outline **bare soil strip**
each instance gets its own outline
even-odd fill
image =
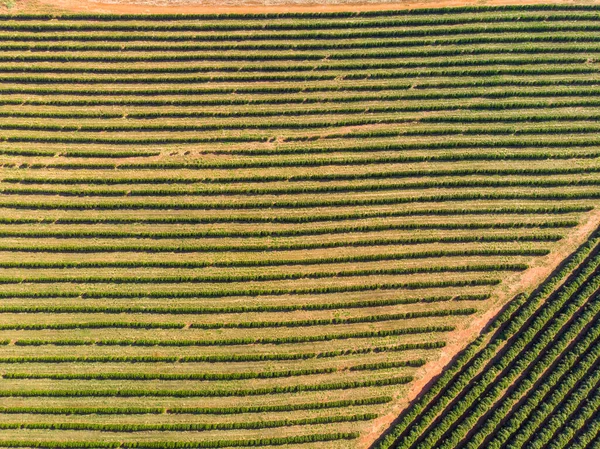
[[[537,4],[546,4],[551,3],[575,5],[580,4],[587,5],[597,3],[596,1],[550,0],[429,0],[398,2],[392,1],[388,2],[356,0],[265,0],[261,1],[251,0],[99,0],[16,0],[16,4],[8,11],[17,13],[30,12],[76,12],[126,14],[230,14],[308,12],[331,12],[348,11],[353,12],[375,10],[398,10],[424,8],[456,7],[468,5],[477,6],[483,6]]]

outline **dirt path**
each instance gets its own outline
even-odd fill
[[[373,421],[371,432],[360,440],[359,447],[367,448],[374,443],[398,416],[406,406],[420,394],[424,387],[440,374],[457,353],[463,349],[470,342],[490,323],[508,301],[521,292],[532,291],[536,287],[554,271],[560,263],[586,241],[592,232],[600,226],[600,209],[595,209],[584,218],[579,226],[575,229],[561,242],[561,246],[547,256],[539,259],[535,266],[513,277],[509,278],[500,286],[493,299],[493,303],[487,311],[469,323],[463,328],[451,333],[448,338],[448,343],[437,360],[428,363],[416,373],[417,380],[412,383],[408,395],[399,402],[392,412]]]
[[[370,0],[251,0],[16,0],[16,5],[9,10],[15,13],[24,12],[79,12],[102,13],[143,14],[199,14],[232,13],[244,14],[251,13],[314,12],[356,11],[375,10],[393,10],[435,7],[448,7],[470,5],[498,5],[521,4],[561,3],[570,4],[585,4],[596,3],[600,1],[555,0],[426,0],[399,2],[392,1]]]

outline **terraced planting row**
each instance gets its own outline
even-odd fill
[[[0,447],[97,447],[178,448],[277,446],[316,448],[369,447],[407,403],[412,388],[468,332],[469,325],[513,297],[515,285],[535,289],[529,269],[555,263],[558,252],[584,238],[600,198],[600,129],[596,124],[600,78],[596,61],[600,53],[596,6],[538,6],[310,14],[197,16],[21,15],[0,17],[0,413]],[[563,301],[581,312],[557,345],[570,335],[583,346],[588,334],[575,337],[596,303],[580,294]],[[409,443],[432,448],[472,422],[446,424],[438,438],[425,434]],[[525,309],[531,302],[515,299],[510,307]],[[579,352],[592,354],[591,343]]]

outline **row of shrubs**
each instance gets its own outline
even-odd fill
[[[561,430],[554,435],[548,446],[551,449],[557,449],[564,448],[569,442],[572,449],[582,449],[591,443],[600,431],[600,420],[597,416],[593,416],[598,409],[600,395],[597,389],[586,398],[581,397],[582,392],[580,388],[576,393],[579,397],[578,411],[572,415],[571,419],[567,421]],[[566,406],[564,412],[561,406],[560,411],[565,414],[569,412]],[[586,379],[583,383],[587,388],[590,380]],[[576,432],[580,429],[584,430],[576,437]],[[550,430],[553,430],[550,426]]]
[[[176,41],[170,44],[145,42],[132,45],[98,43],[81,45],[82,44],[47,43],[48,39],[43,44],[17,43],[4,42],[2,51],[53,52],[158,52],[164,53],[177,52],[204,52],[204,61],[322,61],[326,58],[330,61],[375,59],[413,58],[486,55],[557,54],[593,53],[599,51],[596,45],[576,45],[545,47],[487,47],[435,48],[419,51],[410,49],[374,51],[325,53],[331,46],[325,45],[315,48],[310,43],[305,50],[302,45],[298,46],[287,44],[225,44],[212,45],[200,42],[180,43]],[[55,73],[79,73],[83,72],[101,74],[193,73],[206,71],[207,66],[187,67],[85,67],[87,68],[54,66],[46,67],[32,67],[31,70],[17,66],[0,67],[0,72]],[[367,46],[355,45],[362,48],[382,48],[368,41]],[[289,47],[293,47],[296,52],[281,52]],[[259,53],[248,53],[247,50],[263,50]],[[231,50],[246,50],[246,52],[231,53]],[[400,42],[398,46],[406,48],[406,42]],[[279,52],[269,52],[280,45]],[[308,53],[312,50],[321,50],[317,53]],[[132,79],[131,83],[136,83],[138,79]],[[342,43],[341,48],[349,48]],[[61,35],[57,40],[62,43]],[[547,80],[554,83],[558,80]],[[25,41],[30,40],[25,35]],[[80,80],[85,83],[85,77]],[[220,53],[229,50],[226,54]]]
[[[330,181],[348,181],[382,179],[400,179],[416,177],[510,176],[536,176],[569,175],[595,173],[600,173],[600,167],[563,167],[523,168],[477,168],[400,170],[359,173],[337,173],[290,175],[242,175],[234,177],[183,177],[105,178],[101,177],[89,178],[76,177],[62,178],[16,177],[7,177],[2,179],[2,183],[23,184],[75,185],[80,184],[92,185],[149,184],[233,184],[252,183]],[[3,217],[2,220],[15,220]]]
[[[263,296],[326,294],[381,290],[443,288],[456,287],[466,287],[496,285],[501,281],[494,279],[459,279],[455,280],[436,280],[356,285],[350,285],[284,289],[280,288],[254,288],[224,291],[213,290],[195,291],[173,291],[169,292],[159,291],[136,291],[132,292],[120,291],[62,291],[22,292],[18,291],[12,292],[0,292],[0,298],[12,299],[17,298],[68,298],[109,299],[162,298],[166,299],[189,298],[215,298],[237,296]]]
[[[149,414],[183,414],[206,415],[224,415],[252,413],[287,412],[309,410],[320,410],[384,404],[391,402],[392,398],[388,396],[379,396],[360,399],[310,403],[295,403],[280,405],[245,406],[229,407],[172,407],[167,408],[157,407],[147,407],[143,408],[137,407],[8,407],[0,408],[0,414],[29,414],[52,415],[130,415]]]
[[[195,170],[208,170],[213,169],[228,170],[258,168],[281,168],[304,167],[376,165],[387,164],[403,164],[423,162],[493,161],[503,160],[510,161],[584,159],[595,159],[600,157],[600,152],[594,150],[586,152],[531,151],[527,152],[522,151],[501,153],[496,151],[491,153],[479,152],[460,153],[456,151],[442,154],[414,155],[372,156],[357,158],[340,158],[334,157],[323,159],[312,156],[304,159],[295,159],[272,158],[265,160],[233,160],[226,162],[183,163],[177,162],[110,163],[106,162],[24,163],[19,164],[19,168],[26,169],[83,170],[178,170],[182,169]],[[268,155],[275,153],[261,150],[259,154]],[[5,167],[15,166],[11,163],[5,163]],[[387,151],[382,148],[375,151]],[[392,146],[388,151],[394,151]]]
[[[184,203],[123,202],[97,202],[75,203],[74,201],[65,203],[23,202],[12,201],[1,205],[15,209],[54,210],[210,210],[287,209],[333,207],[393,205],[402,204],[439,202],[456,202],[486,200],[555,200],[598,199],[598,190],[579,192],[551,192],[547,193],[527,192],[480,193],[476,192],[389,197],[359,198],[310,199],[290,200],[286,199],[278,200],[254,200],[242,202],[206,202]]]
[[[317,181],[358,181],[376,179],[404,179],[412,177],[433,177],[494,176],[507,176],[544,177],[552,175],[568,175],[600,172],[597,167],[573,167],[555,168],[526,169],[504,169],[446,170],[417,170],[409,172],[403,170],[368,173],[360,173],[344,175],[331,174],[298,176],[266,176],[262,178],[253,175],[243,176],[239,179],[228,177],[211,178],[197,177],[184,177],[180,178],[162,177],[134,178],[121,177],[107,178],[86,178],[76,177],[47,179],[36,177],[8,177],[1,180],[7,184],[71,186],[76,185],[106,185],[110,186],[123,185],[159,185],[163,184],[172,185],[192,185],[196,184],[221,185],[249,183],[261,183],[268,184],[278,182],[295,183]],[[18,222],[18,220],[5,217],[1,219],[7,223]],[[41,217],[40,220],[50,220]],[[61,218],[55,219],[58,223]]]
[[[255,379],[272,379],[312,375],[329,374],[336,372],[338,368],[320,368],[316,369],[256,372],[209,373],[164,374],[134,373],[84,373],[76,374],[54,373],[5,373],[1,376],[6,379],[42,379],[65,380],[173,380],[223,381]]]
[[[149,52],[202,52],[206,55],[203,61],[316,61],[320,62],[373,59],[420,58],[487,55],[515,55],[530,54],[535,55],[569,53],[569,54],[598,52],[593,37],[587,45],[564,45],[549,47],[508,46],[502,47],[470,46],[468,38],[466,47],[461,39],[453,39],[447,43],[456,46],[463,44],[463,48],[426,48],[421,51],[411,49],[415,42],[404,40],[398,42],[394,48],[389,42],[367,41],[363,43],[349,42],[341,42],[339,47],[327,43],[315,44],[310,42],[298,44],[276,42],[263,44],[257,43],[208,44],[199,41],[163,43],[164,39],[158,39],[156,44],[151,36],[148,43],[141,39],[137,39],[142,43],[132,44],[87,43],[83,44],[63,43],[65,35],[52,36],[42,43],[25,43],[36,39],[29,39],[30,35],[24,35],[24,42],[11,43],[6,41],[2,51],[51,52]],[[83,69],[76,67],[44,67],[36,66],[30,71],[18,66],[1,67],[1,72],[54,73],[80,73],[84,71],[97,74],[103,74],[196,73],[207,66],[194,67],[87,67]],[[363,52],[340,50],[361,48]],[[368,47],[378,49],[365,52]],[[332,49],[339,50],[335,53],[328,54]],[[60,43],[47,43],[53,39]],[[124,35],[124,42],[128,40]]]
[[[255,379],[271,379],[324,374],[329,374],[337,372],[338,368],[320,368],[318,369],[310,369],[260,372],[207,373],[165,374],[131,373],[89,373],[81,374],[49,373],[5,373],[1,376],[6,379],[42,379],[65,380],[188,380],[211,381],[225,381]],[[427,362],[423,359],[392,362],[384,362],[351,366],[347,370],[354,371],[379,370],[402,367],[421,367]]]
[[[280,427],[356,422],[375,419],[378,415],[371,413],[362,413],[364,414],[326,416],[309,418],[293,419],[268,420],[253,422],[204,423],[153,424],[130,424],[64,423],[0,423],[0,429],[6,430],[13,429],[42,430],[64,430],[114,432],[137,432],[160,431],[180,431],[184,432],[197,431],[228,430],[253,429],[268,429]]]
[[[221,314],[244,313],[277,312],[308,311],[346,309],[381,307],[422,303],[433,303],[451,301],[482,301],[490,298],[490,294],[469,294],[471,295],[445,296],[432,296],[420,298],[401,298],[374,300],[366,300],[337,303],[318,303],[252,306],[206,307],[178,307],[174,306],[166,307],[136,306],[59,306],[0,306],[0,313],[91,313],[114,314],[130,313],[141,314]]]
[[[336,340],[381,338],[385,337],[436,333],[453,331],[455,326],[427,326],[395,329],[391,330],[351,332],[323,335],[316,335],[281,337],[250,338],[246,337],[212,340],[145,340],[141,339],[133,340],[37,340],[17,340],[14,344],[20,346],[40,346],[45,345],[68,346],[122,346],[157,347],[222,346],[253,345],[259,344],[272,345],[323,342]],[[273,359],[268,356],[258,355],[255,360],[279,360],[278,358]],[[214,361],[227,361],[227,358],[215,358]],[[204,358],[194,357],[193,361],[204,361]],[[248,357],[241,356],[240,361],[248,361]],[[16,361],[10,363],[15,363],[22,358],[11,358]],[[62,360],[59,356],[56,360],[60,362]]]
[[[0,298],[111,298],[115,299],[140,298],[218,298],[242,296],[272,296],[329,294],[383,290],[397,290],[401,289],[412,290],[434,288],[469,287],[498,285],[502,280],[498,279],[468,279],[466,280],[420,281],[410,282],[382,283],[371,284],[284,289],[274,288],[262,288],[231,290],[227,291],[211,290],[188,292],[177,291],[168,293],[151,291],[147,292],[101,292],[97,291],[79,292],[0,292]]]
[[[66,323],[36,323],[4,324],[0,325],[0,330],[46,330],[50,329],[55,330],[80,329],[105,329],[109,328],[126,329],[185,329],[185,323],[148,322],[88,322]]]
[[[189,327],[193,329],[213,329],[234,328],[247,329],[254,328],[319,326],[351,324],[416,319],[426,317],[442,317],[464,315],[470,315],[477,311],[473,308],[458,309],[426,311],[379,315],[371,315],[363,317],[292,321],[286,321],[276,322],[272,321],[260,322],[259,321],[234,323],[193,323]],[[6,324],[0,325],[0,330],[37,330],[94,329],[185,329],[186,323],[145,322],[85,322],[83,323],[52,323]],[[175,345],[180,345],[184,342],[174,341]],[[23,341],[17,341],[17,345],[23,345]]]
[[[449,309],[409,312],[401,313],[374,315],[346,318],[318,319],[313,319],[290,321],[256,321],[232,323],[194,323],[190,324],[189,328],[194,329],[222,329],[226,328],[241,329],[251,329],[281,327],[290,327],[328,326],[391,321],[398,321],[431,317],[429,318],[472,315],[478,310],[474,308],[463,308],[459,309]]]
[[[357,365],[348,368],[352,371],[357,371],[378,370],[395,368],[406,367],[419,367],[423,366],[427,362],[423,359],[419,359],[415,360],[404,361],[390,362],[383,362],[367,364]]]
[[[329,139],[352,138],[360,137],[364,138],[405,137],[452,136],[458,135],[473,136],[501,136],[505,135],[512,136],[540,135],[585,134],[594,134],[600,131],[599,127],[592,125],[575,125],[577,126],[545,127],[530,127],[526,128],[512,127],[490,127],[446,128],[429,128],[400,131],[394,130],[385,130],[366,132],[354,132],[342,134],[330,134],[319,139],[325,138]],[[458,148],[487,147],[525,148],[530,147],[559,147],[558,142],[550,141],[516,141],[499,141],[492,144],[485,142],[470,142],[472,146],[466,146],[466,142],[456,142]],[[582,140],[581,142],[575,141],[575,145],[583,147],[590,146],[597,146],[598,142]],[[434,147],[430,148],[430,143],[425,143],[415,150],[439,149]],[[312,139],[312,137],[287,138],[291,141],[300,141]],[[405,149],[401,147],[397,150],[412,150],[410,146]],[[438,145],[440,149],[447,149],[442,145]],[[450,146],[454,147],[455,142],[450,142]],[[337,152],[330,148],[328,152]],[[298,152],[303,153],[302,149],[297,149]]]
[[[163,95],[254,94],[290,94],[366,92],[362,95],[298,98],[242,98],[231,104],[231,98],[218,98],[199,100],[199,105],[240,104],[332,103],[345,103],[381,99],[366,93],[384,91],[401,91],[401,93],[386,93],[386,100],[401,99],[409,100],[424,99],[459,99],[477,97],[488,98],[562,96],[576,96],[564,88],[576,86],[594,86],[592,80],[566,80],[561,78],[556,80],[504,81],[487,80],[483,81],[421,81],[417,83],[397,83],[362,85],[328,84],[303,88],[292,85],[276,86],[266,86],[250,85],[233,88],[229,87],[199,86],[194,88],[172,87],[138,89],[92,88],[88,87],[61,89],[36,86],[30,87],[6,87],[0,90],[4,94],[74,95],[87,96],[123,96],[138,97]],[[164,77],[81,77],[14,76],[6,77],[7,82],[15,84],[136,84],[198,84],[206,82],[247,81],[305,81],[334,80],[337,74],[301,74],[273,75],[267,73],[282,71],[281,66],[241,66],[216,66],[193,69],[189,65],[186,70],[192,72],[225,72],[230,71],[235,73],[260,71],[268,74],[217,75]],[[445,71],[404,70],[399,72],[343,73],[346,79],[388,78],[393,79],[444,76],[454,77],[471,76],[487,73],[488,69],[469,69]],[[352,71],[352,65],[339,63],[328,66],[302,65],[293,67],[296,72],[322,70]],[[528,68],[542,74],[560,73],[569,74],[574,70],[587,72],[586,67],[565,67]],[[521,90],[507,91],[473,91],[486,87],[536,87],[550,86],[562,88],[536,91]],[[395,68],[402,68],[399,62],[353,65],[356,70]],[[523,65],[524,61],[498,59],[489,61],[490,65]],[[187,72],[174,67],[170,69],[154,69],[158,74]],[[427,90],[458,88],[466,88],[462,91],[441,91],[423,92]],[[169,100],[159,99],[170,103],[187,105],[186,100]],[[408,112],[412,110],[398,104],[393,111]],[[75,106],[80,100],[68,99],[62,101]],[[563,60],[563,64],[575,64],[583,61],[573,60]],[[540,64],[557,64],[557,61],[537,61]],[[468,66],[467,62],[457,61],[456,66]],[[510,71],[517,70],[511,67],[493,70]],[[413,63],[414,67],[428,66],[424,63]],[[57,100],[30,100],[51,103]],[[125,104],[135,104],[133,99],[127,99]],[[18,101],[4,98],[3,102],[13,102]],[[76,73],[80,74],[82,69],[78,68]],[[11,72],[10,65],[7,70],[2,71]],[[407,93],[411,89],[419,90]],[[104,98],[99,101],[110,101]],[[530,59],[530,64],[536,62]]]
[[[315,223],[327,221],[340,221],[376,218],[408,217],[423,216],[464,216],[471,215],[475,216],[488,215],[557,215],[588,212],[594,207],[586,205],[569,205],[539,207],[537,206],[464,208],[400,210],[358,211],[347,213],[306,215],[294,216],[235,216],[169,217],[109,217],[105,216],[91,217],[41,218],[0,218],[0,224],[34,224],[38,223],[51,224],[190,224],[233,223],[277,223],[286,224]]]
[[[434,67],[481,67],[497,65],[510,66],[553,64],[586,64],[586,57],[565,55],[557,56],[496,58],[473,60],[459,59],[429,60],[425,59],[412,61],[403,60],[390,53],[384,61],[368,62],[363,59],[351,62],[323,61],[313,61],[302,64],[296,63],[269,65],[196,65],[193,76],[164,79],[161,83],[161,78],[116,78],[81,76],[81,69],[76,73],[80,76],[55,78],[51,77],[26,75],[5,77],[7,83],[22,84],[141,84],[188,83],[202,83],[213,80],[230,81],[242,79],[249,81],[273,81],[271,72],[300,72],[343,71],[352,72],[362,70],[407,69]],[[81,54],[37,53],[27,52],[21,55],[0,55],[0,62],[118,62],[122,63],[149,62],[205,61],[204,53],[163,53],[159,54],[147,53],[143,55],[113,55],[109,54],[97,55]],[[323,78],[319,75],[288,75],[282,80],[309,80],[332,79],[331,77]],[[257,72],[257,74],[236,76],[232,75],[208,75],[202,76],[197,73],[232,73]],[[235,55],[229,55],[229,60],[235,59]],[[182,73],[173,69],[169,73]],[[93,73],[103,73],[99,71],[90,70]],[[275,80],[280,80],[281,74]]]
[[[190,449],[211,448],[279,446],[291,444],[304,444],[316,442],[325,442],[355,439],[359,437],[359,432],[339,432],[335,433],[300,435],[294,436],[238,440],[232,440],[186,441],[160,441],[126,442],[86,441],[72,441],[8,440],[0,440],[0,447],[11,448],[63,449],[79,449],[118,448],[145,449]]]
[[[325,249],[347,247],[354,247],[412,245],[438,243],[489,243],[512,242],[555,242],[563,239],[560,234],[543,234],[533,235],[483,235],[442,237],[400,238],[389,239],[385,238],[364,240],[314,243],[299,243],[259,245],[202,245],[168,246],[122,245],[89,245],[85,246],[71,245],[41,245],[38,241],[35,246],[13,245],[0,245],[0,251],[7,251],[37,253],[104,253],[127,252],[154,253],[238,252],[288,251],[293,250]]]
[[[73,132],[133,132],[227,130],[248,129],[303,129],[388,124],[392,124],[405,121],[405,119],[387,118],[376,118],[374,119],[348,120],[332,122],[304,122],[240,124],[242,123],[190,125],[157,125],[115,126],[95,125],[91,126],[57,125],[1,124],[0,130],[27,130]],[[368,138],[377,138],[407,136],[414,137],[468,135],[480,136],[489,135],[528,135],[593,134],[599,131],[598,125],[576,125],[575,126],[547,127],[476,127],[458,128],[452,127],[415,129],[402,131],[385,129],[379,131],[340,133],[316,137],[310,136],[286,137],[286,141],[301,141],[363,137]],[[467,148],[493,148],[558,147],[560,142],[550,140],[534,141],[518,139],[494,142],[483,141],[471,142],[431,142],[398,144],[377,150],[375,146],[362,149],[358,147],[340,148],[293,148],[293,153],[356,152],[428,150]],[[13,155],[52,155],[56,153],[33,150],[10,149]],[[577,147],[598,146],[598,140],[588,139],[574,142]],[[160,153],[154,152],[121,152],[121,154],[136,156],[152,156]],[[88,153],[82,151],[78,153],[72,152],[66,154],[82,154],[92,157],[96,154],[111,154],[107,152]],[[226,142],[229,136],[217,137],[208,136],[207,140],[221,139]],[[248,139],[262,140],[267,137],[249,136]],[[260,154],[260,152],[245,150],[242,154]],[[222,150],[213,153],[225,152],[236,155],[236,151]],[[284,151],[273,151],[282,154],[289,154]]]
[[[595,88],[564,90],[565,86],[587,86],[593,84],[577,80],[569,81],[560,79],[554,82],[543,80],[523,82],[513,81],[467,82],[463,81],[423,82],[416,84],[384,84],[347,86],[343,85],[300,88],[287,86],[281,87],[243,87],[235,88],[221,87],[169,88],[137,90],[112,88],[108,91],[96,88],[70,88],[66,90],[35,87],[8,87],[0,90],[4,94],[20,94],[102,96],[106,98],[94,99],[24,100],[28,105],[58,105],[62,106],[101,105],[145,106],[162,105],[188,106],[310,104],[352,103],[379,100],[381,96],[368,93],[383,91],[403,91],[399,93],[386,92],[386,100],[444,100],[478,98],[486,99],[554,97],[576,97],[595,94]],[[111,96],[143,97],[160,95],[253,94],[272,94],[343,93],[356,92],[366,92],[360,95],[303,97],[261,97],[239,98],[168,99],[144,98],[110,99]],[[368,76],[380,79],[410,78],[420,76],[469,76],[484,75],[478,70],[463,73],[459,71],[373,72]],[[416,105],[406,104],[391,106],[373,106],[368,112],[411,112],[456,109],[455,105],[434,105],[430,104]],[[482,88],[498,86],[532,87],[539,86],[558,86],[564,89],[481,91]],[[289,75],[279,81],[305,81],[313,78],[322,79],[335,78],[335,75]],[[534,72],[564,70],[565,74],[582,70],[586,72],[585,68],[569,68],[526,69]],[[13,81],[32,82],[47,80],[48,84],[55,78],[29,78],[15,77]],[[210,117],[232,117],[237,113],[200,112]],[[6,98],[1,100],[3,105],[22,104],[23,100]],[[156,113],[134,113],[130,118],[152,118]],[[248,111],[247,115],[260,117],[274,113]],[[348,79],[364,79],[365,74],[345,74]],[[245,75],[234,79],[238,81],[250,81],[256,75]],[[207,81],[227,81],[221,76],[206,76]],[[119,82],[118,78],[97,78],[98,82]],[[466,89],[428,92],[424,89],[458,88]],[[203,78],[180,78],[176,79],[199,83]],[[340,111],[356,112],[356,108],[346,107]],[[123,83],[127,80],[136,80],[131,78],[122,78]],[[175,112],[175,117],[180,117],[181,112]],[[489,108],[502,107],[490,104]],[[467,111],[474,106],[466,105]],[[418,89],[411,92],[405,92],[409,89]],[[510,69],[499,69],[503,73]],[[138,79],[146,83],[148,79]],[[404,121],[413,120],[405,117]]]
[[[173,197],[184,196],[189,197],[246,195],[244,196],[267,195],[284,195],[357,192],[390,191],[436,189],[527,187],[595,186],[600,183],[599,179],[587,178],[557,179],[541,179],[510,180],[493,180],[489,179],[475,180],[443,181],[432,180],[428,181],[343,185],[311,186],[284,186],[249,188],[245,187],[208,188],[200,190],[168,189],[161,188],[129,189],[101,189],[95,188],[77,189],[71,188],[67,189],[42,187],[5,187],[0,192],[5,195],[28,195],[75,196],[82,197],[89,196],[112,197],[141,197],[154,196]],[[112,152],[107,152],[107,157],[116,157]],[[143,157],[138,153],[131,153],[136,157]],[[453,223],[446,226],[459,226]],[[64,155],[72,157],[68,152]],[[473,223],[468,226],[477,226]],[[433,226],[443,226],[438,224]]]
[[[68,269],[109,268],[195,268],[218,267],[222,268],[239,267],[249,267],[296,266],[387,261],[424,259],[448,257],[467,257],[471,256],[482,257],[507,256],[540,256],[549,254],[549,249],[524,248],[520,249],[494,249],[452,250],[438,250],[400,253],[364,254],[342,257],[328,257],[320,258],[292,259],[212,261],[201,262],[197,261],[114,261],[107,262],[103,261],[79,262],[31,262],[27,261],[19,262],[0,262],[0,268],[41,269],[53,268]]]
[[[382,378],[373,380],[338,382],[319,384],[302,384],[296,385],[234,390],[230,389],[192,390],[123,389],[111,390],[105,389],[85,390],[0,390],[0,397],[177,397],[181,398],[190,397],[241,397],[310,392],[343,390],[409,384],[414,378],[410,376],[400,376],[402,377]]]
[[[42,284],[59,283],[73,283],[82,284],[91,283],[98,284],[102,283],[113,284],[154,284],[177,283],[220,283],[243,282],[263,282],[285,280],[298,280],[349,277],[374,276],[405,275],[427,273],[458,273],[514,271],[522,271],[528,268],[526,263],[513,264],[499,264],[456,266],[432,266],[401,268],[350,270],[343,271],[300,273],[256,274],[242,275],[187,276],[156,276],[152,277],[130,276],[93,276],[19,277],[0,277],[0,284],[11,284],[34,283]]]
[[[0,154],[12,156],[26,156],[33,157],[37,156],[46,157],[56,157],[60,156],[65,157],[106,158],[111,159],[158,156],[161,152],[143,151],[73,151],[69,150],[65,151],[41,150],[17,149],[0,149]]]
[[[456,45],[461,45],[512,44],[549,43],[598,43],[600,39],[596,33],[562,33],[543,34],[519,33],[517,29],[515,33],[507,33],[455,36],[447,38],[441,37],[422,37],[418,39],[402,38],[404,39],[390,38],[351,40],[331,40],[303,41],[299,40],[283,41],[208,41],[203,43],[194,40],[194,45],[201,51],[253,50],[258,51],[279,51],[338,50],[382,48],[394,48],[421,47],[425,45],[442,47]],[[144,34],[130,33],[122,34],[102,33],[101,35],[90,33],[77,35],[77,40],[81,42],[168,42],[175,43],[192,41],[194,36],[182,34]],[[20,33],[12,35],[8,34],[2,36],[3,42],[42,42],[46,43],[50,40],[48,34],[34,33]],[[73,34],[52,33],[52,41],[56,42],[73,41]]]
[[[75,230],[45,231],[0,231],[0,238],[45,238],[68,239],[101,238],[119,239],[126,238],[169,239],[229,238],[262,238],[328,235],[332,234],[363,233],[402,230],[406,231],[445,230],[459,230],[528,229],[546,229],[569,228],[577,226],[578,222],[574,220],[554,220],[556,221],[533,222],[487,222],[445,223],[408,223],[398,224],[394,223],[323,228],[287,229],[280,230],[250,231],[226,230],[153,232],[145,231],[89,231]],[[48,224],[66,224],[59,219]],[[579,185],[578,180],[574,180],[574,185]],[[583,183],[580,185],[596,185]],[[18,224],[12,222],[7,224]]]
[[[363,114],[412,112],[416,109],[426,109],[433,112],[443,110],[451,110],[458,109],[453,105],[444,104],[412,105],[406,104],[390,106],[350,106],[343,104],[355,100],[356,96],[340,98],[342,105],[326,108],[270,110],[263,108],[257,108],[250,110],[217,110],[152,112],[140,112],[128,113],[126,117],[131,120],[143,120],[173,118],[214,118],[253,117],[313,116]],[[533,122],[554,121],[596,121],[600,117],[592,112],[584,115],[566,114],[561,115],[551,114],[540,115],[486,116],[461,115],[447,116],[405,117],[401,119],[408,123],[471,123],[518,122],[529,121]],[[125,118],[122,113],[75,111],[77,112],[53,112],[13,111],[0,111],[0,117],[25,118],[60,118],[71,119],[86,118],[107,120]],[[503,108],[509,109],[510,103],[488,104],[464,105],[464,111],[486,107],[490,109]],[[385,86],[371,85],[364,86],[364,90],[382,90],[379,88],[395,88],[396,86]],[[506,85],[529,85],[524,82],[505,81]],[[436,87],[428,84],[412,86],[415,89]],[[531,86],[546,85],[544,80],[536,82],[531,81]],[[548,108],[553,110],[560,106],[560,101],[558,105],[548,103]],[[299,89],[278,89],[286,91],[299,94]],[[256,98],[247,99],[248,105],[255,104]],[[325,99],[328,104],[335,103],[336,98]],[[530,107],[539,108],[539,102],[534,102]],[[517,103],[523,108],[527,108],[528,103]],[[499,83],[489,83],[493,88],[497,85],[505,85]],[[457,88],[466,87],[459,83],[455,83]],[[485,87],[484,83],[477,83],[477,87]],[[589,100],[583,100],[582,106],[587,105]],[[229,104],[230,99],[223,99],[224,103]],[[307,99],[307,103],[314,103],[313,99]],[[393,97],[401,97],[401,95],[389,94]],[[579,84],[579,80],[574,80],[573,84]],[[267,103],[269,99],[258,100]],[[208,100],[212,103],[221,100]],[[289,102],[295,104],[295,99]],[[400,123],[400,118],[396,119]]]
[[[278,361],[287,361],[331,358],[362,354],[390,352],[401,352],[415,350],[431,350],[445,347],[446,343],[442,341],[434,341],[421,343],[410,343],[388,346],[371,347],[320,352],[298,353],[233,354],[225,355],[185,356],[181,357],[175,356],[54,356],[6,357],[0,358],[0,363],[5,364],[44,363],[42,364],[85,363],[91,364],[98,363],[129,363],[133,364],[142,363],[232,363]],[[13,343],[20,346],[38,346],[46,344],[54,344],[61,345],[62,341],[24,340],[18,340]],[[3,344],[11,343],[7,340]],[[65,346],[70,342],[65,341]],[[88,344],[93,345],[94,341]]]
[[[71,24],[57,22],[38,24],[23,22],[7,21],[2,23],[0,30],[39,33],[43,32],[110,31],[127,31],[132,33],[165,31],[175,33],[167,36],[170,40],[189,39],[191,35],[177,34],[186,31],[203,33],[191,36],[195,39],[205,41],[223,41],[242,40],[257,41],[280,40],[322,40],[380,38],[391,38],[398,37],[400,32],[402,37],[423,37],[465,35],[488,33],[533,33],[556,32],[592,32],[600,30],[600,26],[594,23],[582,23],[570,22],[556,23],[552,21],[536,23],[528,22],[520,23],[516,20],[511,24],[509,20],[503,22],[496,19],[490,24],[488,19],[482,24],[459,26],[442,26],[415,28],[405,28],[400,30],[390,29],[380,29],[369,30],[362,28],[353,29],[347,27],[330,31],[325,30],[305,31],[277,31],[256,33],[234,32],[220,33],[204,33],[206,25],[202,24],[157,25],[143,24],[115,24],[95,26]],[[153,34],[144,35],[144,40],[152,40]],[[370,21],[364,21],[361,25],[368,25]]]

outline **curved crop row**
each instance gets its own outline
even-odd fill
[[[88,346],[92,345],[105,346],[174,347],[201,346],[225,346],[262,344],[266,345],[293,344],[298,343],[321,342],[336,340],[372,338],[407,335],[411,335],[453,331],[456,327],[450,326],[426,326],[424,327],[404,328],[382,331],[351,332],[334,334],[269,338],[242,338],[210,340],[91,340],[18,340],[14,343],[19,346],[38,346],[45,345],[68,346]],[[269,360],[268,356],[256,356],[258,360]],[[202,361],[205,360],[194,356],[193,361]],[[13,363],[18,363],[19,358],[15,358]],[[253,360],[239,356],[246,360]]]
[[[127,415],[150,414],[164,414],[223,415],[250,413],[281,412],[288,412],[306,410],[319,410],[360,406],[382,404],[389,403],[393,399],[388,396],[379,396],[360,399],[310,403],[296,403],[281,405],[270,405],[243,407],[204,408],[200,407],[171,407],[167,408],[155,407],[148,407],[144,408],[138,407],[83,407],[10,407],[0,408],[0,414],[29,414],[52,415]]]
[[[71,423],[0,423],[0,429],[6,430],[13,429],[42,430],[66,430],[112,432],[136,432],[159,431],[183,431],[187,432],[194,431],[228,430],[249,429],[268,429],[282,427],[354,422],[372,420],[378,416],[372,413],[365,414],[329,416],[298,419],[285,419],[273,421],[242,422],[230,423],[158,424],[113,424]]]
[[[0,364],[28,364],[32,363],[47,364],[57,364],[80,363],[92,364],[103,363],[128,363],[132,364],[145,363],[153,364],[160,363],[235,363],[269,361],[290,361],[332,358],[354,355],[391,352],[401,352],[415,350],[431,350],[445,347],[445,342],[439,341],[434,341],[423,343],[408,343],[390,346],[382,346],[322,352],[284,353],[244,354],[198,356],[78,356],[4,357],[0,358]],[[62,345],[61,341],[17,340],[14,345],[23,346],[39,346],[45,344],[51,344]],[[70,342],[64,342],[68,347]],[[96,343],[89,342],[89,346]],[[160,346],[157,342],[154,346]],[[8,340],[4,344],[9,344]]]
[[[145,277],[137,276],[133,277],[101,276],[71,277],[64,276],[60,277],[24,277],[20,278],[0,277],[0,284],[24,284],[33,283],[40,284],[67,283],[86,284],[90,283],[99,284],[145,284],[186,283],[220,283],[243,282],[260,282],[284,280],[296,280],[369,276],[408,275],[426,273],[454,273],[458,272],[477,273],[481,272],[522,271],[528,268],[527,264],[499,264],[456,266],[435,266],[400,268],[352,270],[344,270],[328,272],[292,273],[236,275],[196,276],[165,276]]]
[[[434,303],[450,301],[483,301],[490,298],[490,294],[469,294],[453,296],[433,296],[421,298],[403,298],[357,301],[338,303],[334,302],[322,303],[291,304],[264,306],[260,305],[254,306],[206,307],[187,307],[165,306],[161,307],[143,306],[91,306],[87,305],[77,306],[0,306],[0,313],[50,313],[54,314],[67,313],[91,313],[114,314],[130,313],[141,314],[191,314],[195,315],[206,314],[226,314],[272,312],[312,311],[363,308],[386,307],[390,306],[423,303]]]
[[[166,390],[150,389],[130,390],[126,389],[116,390],[10,390],[0,390],[0,397],[241,397],[296,393],[300,392],[357,389],[378,386],[402,385],[414,380],[409,376],[403,376],[364,381],[354,381],[317,384],[304,384],[276,387],[256,388],[252,389],[224,390],[217,389],[207,390]]]

